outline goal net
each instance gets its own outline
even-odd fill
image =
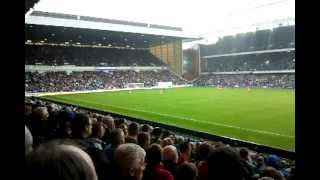
[[[143,88],[144,87],[144,83],[128,83],[126,86],[126,88]]]

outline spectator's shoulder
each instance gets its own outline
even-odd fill
[[[163,168],[160,168],[158,171],[159,179],[168,180],[174,180],[174,178],[170,171],[167,170]]]

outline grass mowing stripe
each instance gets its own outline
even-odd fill
[[[160,95],[158,90],[142,90],[134,91],[131,95],[127,92],[118,92],[96,93],[48,96],[46,98],[65,102],[101,110],[104,110],[166,124],[173,125],[209,133],[257,143],[288,150],[294,151],[294,91],[279,89],[253,89],[249,92],[243,89],[229,89],[219,90],[211,88],[184,88],[180,89],[171,89]]]
[[[240,127],[226,124],[211,122],[190,118],[179,116],[170,115],[170,114],[159,113],[151,111],[147,111],[135,108],[126,108],[121,106],[109,105],[104,104],[100,103],[94,103],[94,104],[102,106],[114,107],[115,108],[127,110],[131,111],[142,112],[147,113],[154,114],[166,117],[170,117],[187,120],[189,121],[200,122],[209,124],[217,126],[222,126],[230,128],[238,129],[240,130],[254,132],[264,134],[279,136],[290,138],[294,138],[294,136],[286,135],[273,132],[257,130],[245,128]],[[77,101],[84,102],[87,104],[91,103],[92,102],[88,101],[82,99]]]

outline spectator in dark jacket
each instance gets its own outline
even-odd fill
[[[208,171],[209,179],[214,179],[221,180],[228,179],[237,180],[250,179],[246,170],[243,166],[239,154],[232,149],[233,148],[225,147],[221,147],[213,150],[208,159]]]
[[[117,147],[122,144],[125,143],[125,138],[123,130],[119,128],[115,128],[117,129],[113,129],[110,134],[110,144],[107,145],[104,150],[105,155],[111,160],[113,159],[114,152]]]
[[[93,141],[89,139],[92,133],[92,120],[89,116],[88,114],[82,113],[77,113],[72,121],[71,128],[72,126],[72,138],[76,139],[84,148],[86,152],[90,155],[96,168],[99,179],[106,179],[107,175],[106,169],[107,170],[109,166],[109,160],[102,149],[102,147],[97,146],[96,141],[93,142]]]
[[[269,166],[270,167],[266,167],[261,174],[261,177],[269,177],[274,179],[275,180],[284,180],[284,178],[280,172],[279,170],[278,172],[278,170],[274,168]]]
[[[104,141],[103,141],[100,139],[104,136],[105,132],[105,129],[102,122],[95,122],[97,123],[93,123],[92,129],[92,133],[91,138],[87,139],[90,141],[99,149],[102,150],[104,149],[106,145]]]
[[[89,115],[83,113],[79,113],[77,114],[76,114],[74,119],[73,120],[71,125],[72,129],[72,137],[78,139],[86,139],[90,137],[92,132],[92,122],[89,116]]]
[[[192,163],[186,162],[179,166],[177,173],[177,177],[176,180],[196,180],[197,178],[197,167]]]
[[[139,125],[137,123],[133,122],[128,126],[128,134],[126,138],[125,137],[125,142],[128,143],[133,143],[137,144],[137,138],[139,131]]]
[[[253,176],[255,172],[255,168],[256,168],[252,161],[250,157],[249,152],[247,148],[241,148],[239,151],[240,157],[242,161],[244,166],[250,174],[250,176]]]

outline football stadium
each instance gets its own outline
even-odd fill
[[[210,179],[294,179],[295,159],[295,26],[291,18],[280,21],[274,20],[272,26],[265,26],[254,24],[255,28],[222,35],[213,43],[208,43],[204,35],[185,31],[182,27],[163,24],[92,16],[74,13],[66,13],[43,11],[32,4],[26,11],[25,20],[25,131],[27,176],[33,179],[134,179],[139,180],[166,179],[170,180],[177,179],[203,180]],[[257,9],[283,2],[269,2],[255,7]]]

